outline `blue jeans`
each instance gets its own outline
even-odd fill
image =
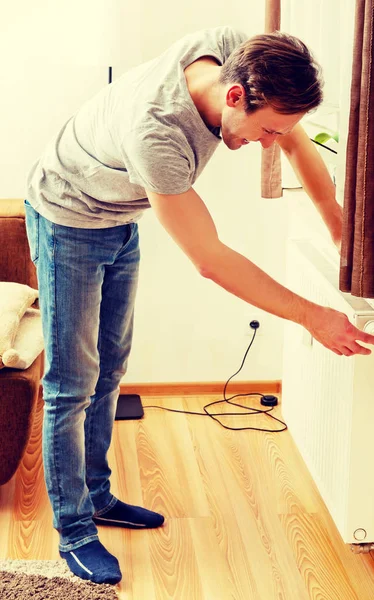
[[[107,454],[111,439],[120,381],[125,372],[132,339],[134,304],[138,279],[139,253],[138,226],[134,223],[103,229],[84,229],[56,225],[40,215],[25,201],[27,231],[32,259],[37,268],[45,350],[45,370],[43,380],[44,412],[43,429],[43,459],[46,484],[53,511],[53,525],[60,534],[60,550],[66,552],[98,539],[98,531],[91,517],[115,505],[116,500],[110,492],[109,478],[111,473],[107,460]]]

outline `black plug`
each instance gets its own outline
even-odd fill
[[[272,395],[263,395],[261,399],[261,404],[265,406],[269,406],[272,407],[277,405],[278,404],[278,400],[276,396]]]
[[[251,328],[257,330],[260,326],[260,325],[259,321],[255,320],[252,320],[249,325],[250,325]]]

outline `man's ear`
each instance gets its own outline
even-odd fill
[[[239,84],[233,84],[228,90],[226,96],[226,105],[232,108],[238,107],[242,103],[244,99],[245,93],[243,86]]]

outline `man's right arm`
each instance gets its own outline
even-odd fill
[[[299,296],[277,282],[244,256],[224,244],[220,241],[213,221],[206,206],[196,192],[192,189],[180,195],[163,195],[148,191],[147,195],[159,221],[194,264],[202,275],[212,280],[231,293],[251,304],[277,316],[296,322],[308,329],[319,342],[337,354],[351,355],[356,353],[369,354],[370,350],[358,344],[356,339],[366,343],[374,344],[374,337],[355,328],[344,314],[329,308],[318,305]]]

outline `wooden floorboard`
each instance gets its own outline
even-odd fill
[[[371,555],[354,555],[343,542],[288,432],[228,431],[207,417],[177,414],[153,408],[146,408],[143,420],[116,422],[110,453],[112,472],[112,492],[127,502],[144,506],[163,513],[166,519],[163,527],[157,530],[143,531],[103,528],[99,530],[101,542],[119,559],[123,575],[119,595],[127,600],[373,600],[374,596],[374,561]],[[58,536],[52,527],[52,515],[44,484],[41,451],[42,401],[40,401],[30,443],[22,464],[10,482],[0,488],[0,558],[29,559],[58,559]],[[144,407],[155,405],[199,412],[205,404],[219,398],[219,395],[164,396],[142,397]],[[249,426],[272,428],[280,425],[263,415],[223,417],[225,424],[237,427]],[[260,408],[257,397],[249,397],[242,403]],[[227,405],[219,405],[219,411],[234,410]],[[281,418],[281,406],[272,413]]]

